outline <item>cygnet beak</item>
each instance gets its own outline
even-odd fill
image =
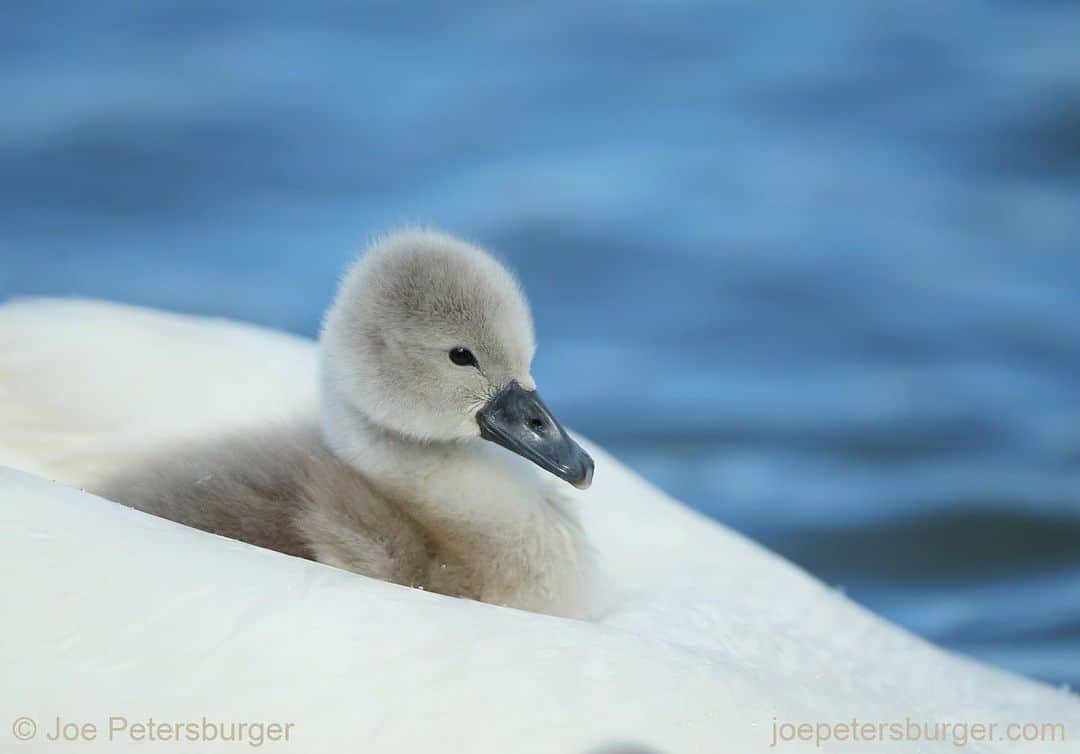
[[[522,388],[515,380],[505,386],[476,414],[482,438],[496,443],[525,458],[540,467],[580,489],[586,489],[592,484],[594,460],[572,439],[551,413],[535,391]]]

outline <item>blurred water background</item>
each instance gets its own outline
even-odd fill
[[[341,268],[370,236],[400,223],[430,223],[496,247],[516,268],[534,304],[540,345],[534,373],[557,413],[671,493],[784,554],[875,610],[945,646],[1050,682],[1080,684],[1080,8],[1069,2],[991,3],[894,0],[799,3],[399,3],[107,2],[81,4],[40,1],[6,3],[0,48],[0,297],[31,294],[94,296],[244,319],[313,336]]]

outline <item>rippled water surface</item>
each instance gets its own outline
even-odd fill
[[[342,266],[367,236],[404,222],[429,222],[493,245],[515,266],[534,302],[541,346],[534,372],[557,411],[675,496],[780,551],[865,604],[937,642],[1056,684],[1080,682],[1080,8],[1072,3],[825,2],[768,8],[762,3],[621,4],[554,2],[511,8],[498,4],[211,3],[15,3],[0,32],[0,297],[28,294],[88,295],[236,317],[312,335]]]

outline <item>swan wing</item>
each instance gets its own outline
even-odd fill
[[[78,486],[91,486],[103,476],[162,445],[270,420],[288,420],[315,411],[315,357],[309,340],[225,320],[180,316],[127,305],[87,300],[26,299],[0,305],[0,462]]]

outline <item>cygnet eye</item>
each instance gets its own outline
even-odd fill
[[[477,362],[475,357],[472,352],[465,348],[461,347],[455,347],[449,351],[449,358],[455,365],[462,366],[476,366]]]

